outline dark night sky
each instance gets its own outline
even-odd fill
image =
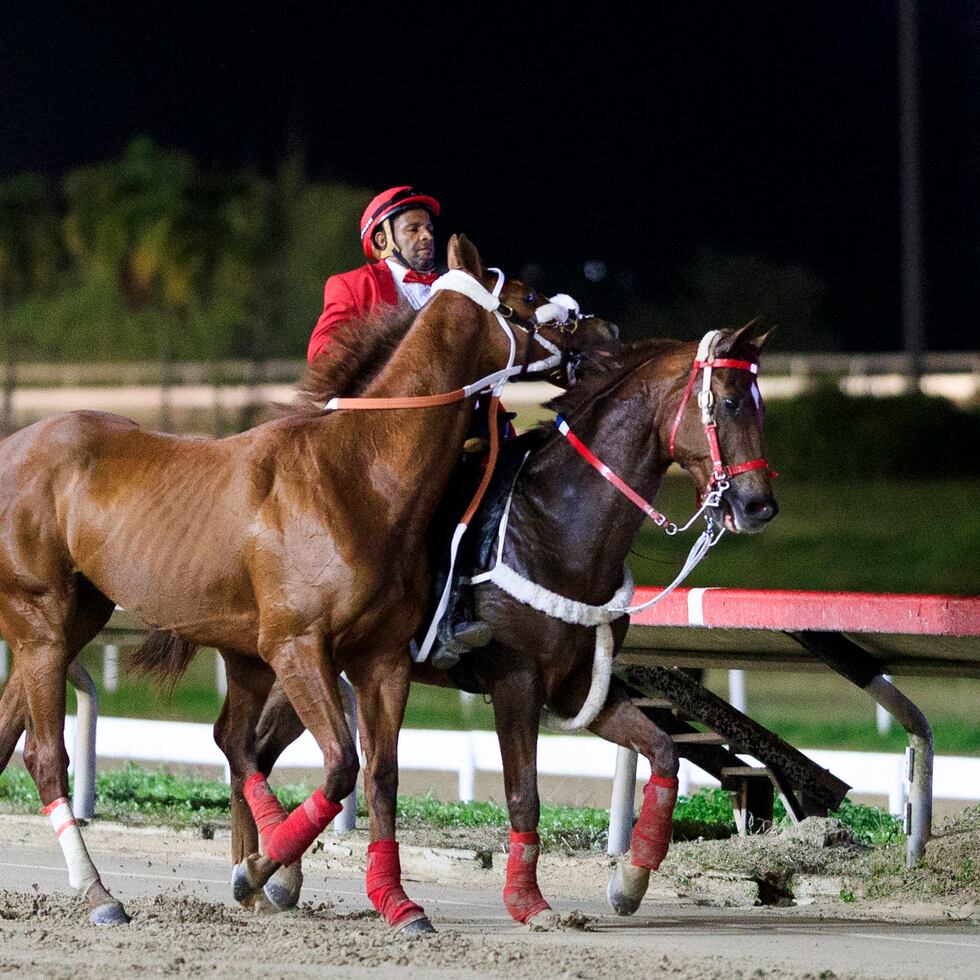
[[[321,4],[315,16],[288,2],[261,16],[227,3],[168,4],[55,4],[38,0],[0,13],[0,176],[33,169],[58,177],[75,166],[118,155],[131,137],[145,132],[165,146],[187,150],[205,165],[230,168],[248,164],[271,174],[291,132],[299,134],[313,179],[338,179],[370,189],[408,181],[433,191],[445,204],[439,232],[465,231],[491,261],[513,271],[532,260],[566,277],[576,293],[584,259],[602,258],[611,272],[606,285],[625,282],[654,303],[669,302],[681,271],[704,248],[759,255],[772,262],[802,264],[824,279],[828,288],[826,314],[848,349],[900,348],[897,63],[895,0],[594,5],[578,16],[565,4],[536,4],[532,14],[492,5],[420,8]],[[937,349],[976,349],[980,308],[980,5],[970,0],[922,0],[920,7],[923,185],[928,309],[926,346]],[[615,316],[614,298],[598,289],[592,307]]]

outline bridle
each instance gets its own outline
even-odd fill
[[[592,314],[582,314],[575,300],[565,294],[560,294],[534,310],[530,318],[523,320],[506,304],[500,304],[511,313],[504,316],[509,322],[522,328],[529,334],[523,367],[517,378],[525,378],[531,369],[530,360],[532,344],[536,341],[554,354],[559,356],[559,361],[555,368],[555,374],[572,379],[579,360],[583,357],[582,353],[577,354],[573,363],[571,339],[582,321],[595,318]],[[563,340],[560,349],[546,338],[536,335],[540,326],[549,326],[557,329]]]
[[[676,435],[695,384],[698,372],[702,370],[702,384],[697,396],[697,401],[701,411],[701,419],[712,460],[712,472],[706,493],[716,489],[723,491],[728,489],[730,479],[742,473],[757,469],[769,469],[768,461],[762,457],[746,462],[725,466],[722,460],[715,415],[716,398],[711,389],[711,378],[713,369],[734,369],[747,371],[754,376],[758,376],[759,366],[757,362],[727,358],[714,357],[714,349],[722,335],[718,330],[707,333],[701,340],[672,428],[669,441],[669,453],[672,460],[676,460],[675,449]],[[762,404],[757,382],[753,381],[753,396],[758,407]]]
[[[675,447],[676,435],[698,374],[702,371],[702,385],[698,395],[701,417],[712,460],[712,474],[707,487],[701,497],[700,507],[687,523],[679,527],[655,508],[596,456],[571,430],[566,420],[560,415],[556,417],[556,427],[579,454],[610,483],[640,509],[659,527],[670,536],[690,528],[699,516],[704,515],[711,547],[725,531],[723,526],[716,531],[711,512],[720,506],[724,494],[730,487],[730,479],[746,471],[769,468],[766,458],[725,466],[722,460],[714,411],[715,397],[710,387],[712,369],[731,368],[749,371],[753,375],[758,375],[758,362],[714,357],[714,349],[723,334],[716,330],[707,333],[700,341],[672,428],[669,441],[669,457],[676,462]],[[753,396],[761,406],[757,383],[753,383]]]

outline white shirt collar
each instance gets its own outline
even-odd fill
[[[387,258],[385,262],[392,274],[399,294],[406,299],[413,308],[417,310],[422,308],[431,296],[431,287],[421,283],[404,283],[403,279],[408,270],[405,266],[392,258]]]

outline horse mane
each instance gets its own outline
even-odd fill
[[[329,346],[308,365],[297,384],[297,394],[295,403],[279,407],[284,414],[321,415],[325,401],[336,396],[354,397],[362,394],[390,358],[414,322],[417,311],[403,302],[397,306],[381,304],[367,314],[340,325],[331,333]]]
[[[583,360],[575,384],[548,402],[546,408],[567,418],[605,394],[619,383],[629,374],[653,358],[674,350],[684,342],[670,339],[653,339],[624,344],[616,356],[601,358],[587,358]],[[556,432],[552,421],[540,422],[538,426],[552,435]]]

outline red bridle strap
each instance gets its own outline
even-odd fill
[[[728,368],[744,370],[757,375],[759,370],[759,363],[742,360],[722,358],[715,358],[710,360],[700,361],[695,361],[694,368],[695,371],[701,367],[708,366],[715,368]]]
[[[571,430],[564,418],[559,415],[556,419],[556,425],[559,431],[585,460],[602,476],[633,503],[647,514],[658,526],[663,527],[669,523],[667,518],[663,515],[596,457],[591,451]]]
[[[728,358],[714,358],[709,356],[705,358],[695,358],[672,428],[669,443],[669,455],[675,459],[675,445],[676,435],[695,384],[698,372],[704,370],[703,388],[698,399],[702,412],[702,421],[712,460],[712,485],[744,472],[756,469],[769,468],[765,457],[747,462],[725,466],[722,460],[713,408],[714,400],[710,387],[710,373],[712,369],[725,368],[747,371],[755,376],[760,368],[757,362]]]

